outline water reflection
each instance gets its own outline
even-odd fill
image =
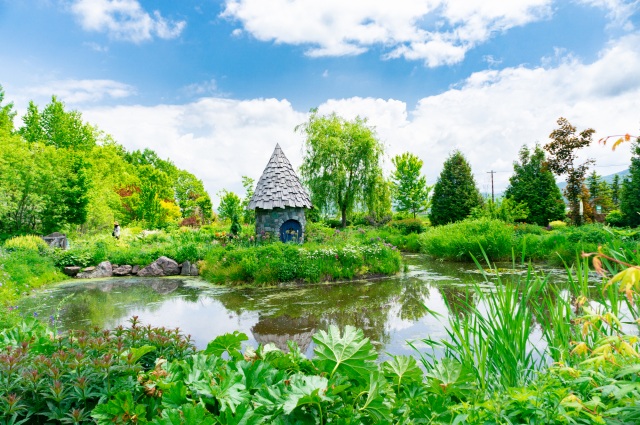
[[[448,314],[463,315],[475,301],[466,289],[471,284],[485,281],[474,265],[429,262],[420,256],[406,256],[409,271],[395,277],[371,281],[273,288],[239,289],[212,286],[196,278],[125,278],[70,282],[39,293],[23,301],[21,308],[28,314],[57,317],[57,325],[60,329],[98,327],[111,328],[124,324],[135,314],[143,323],[172,328],[179,327],[184,333],[192,336],[199,348],[204,348],[209,341],[218,335],[236,330],[246,333],[250,338],[249,344],[272,343],[282,349],[287,349],[286,340],[294,340],[309,355],[313,349],[312,336],[318,329],[325,329],[331,324],[341,326],[352,325],[362,329],[377,347],[381,354],[414,354],[405,341],[425,338],[440,339],[446,336],[444,325]],[[428,313],[424,306],[431,311],[440,314],[440,318]]]

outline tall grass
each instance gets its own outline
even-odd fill
[[[496,270],[489,268],[490,273],[497,275],[497,282],[493,283],[486,280],[484,284],[476,284],[470,287],[465,302],[465,314],[450,315],[446,329],[448,338],[438,342],[427,339],[422,341],[436,349],[429,354],[421,353],[421,359],[426,368],[432,368],[442,349],[444,357],[457,360],[475,379],[474,380],[482,390],[493,390],[525,385],[531,381],[544,362],[544,358],[532,347],[532,333],[534,329],[534,311],[533,306],[543,283],[530,269],[524,281],[517,279],[515,281],[503,280]]]
[[[485,219],[467,220],[447,225],[431,228],[421,236],[421,247],[423,252],[434,257],[457,261],[471,261],[474,257],[481,258],[484,252],[492,261],[509,259],[512,255],[514,235],[514,228],[499,220]]]

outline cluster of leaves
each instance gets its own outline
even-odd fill
[[[32,318],[24,321],[16,328],[4,330],[0,335],[0,417],[6,424],[33,423],[90,423],[92,410],[98,405],[106,402],[119,393],[126,392],[132,397],[148,399],[147,407],[153,410],[153,399],[146,395],[137,380],[138,374],[153,367],[156,358],[174,359],[183,358],[194,351],[192,344],[176,330],[140,326],[134,316],[129,328],[118,327],[112,331],[96,329],[90,332],[72,331],[65,335],[57,335],[41,323]],[[131,417],[129,423],[136,421]]]

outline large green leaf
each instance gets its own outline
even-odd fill
[[[320,409],[323,402],[331,400],[326,395],[328,384],[328,379],[317,376],[306,376],[298,374],[292,376],[290,380],[290,391],[283,405],[284,413],[289,414],[296,408],[303,405],[314,405]]]
[[[225,411],[223,415],[220,415],[219,420],[222,425],[258,425],[264,423],[267,419],[266,417],[255,413],[255,411],[251,408],[248,402],[237,407],[235,414],[234,414],[229,410]]]
[[[385,398],[385,390],[388,386],[388,384],[382,373],[378,371],[370,373],[369,384],[367,390],[367,397],[364,404],[358,409],[364,414],[372,418],[377,423],[389,423],[389,419],[391,416],[391,402]]]
[[[235,413],[236,407],[248,400],[249,395],[245,390],[245,385],[241,382],[243,377],[241,374],[233,370],[223,369],[215,376],[210,376],[206,379],[192,383],[192,387],[205,403],[214,405],[216,399],[219,404],[221,413],[230,408],[232,413]]]
[[[341,335],[338,327],[331,325],[327,332],[320,331],[314,335],[313,340],[316,345],[314,351],[318,365],[323,370],[329,373],[331,378],[337,370],[351,378],[356,379],[366,377],[378,368],[374,362],[377,357],[377,354],[368,338],[365,338],[362,330],[354,328],[353,326],[346,326],[343,335]]]
[[[426,375],[430,379],[431,383],[430,387],[432,391],[442,394],[458,394],[472,388],[473,381],[471,376],[461,363],[453,359],[448,358],[445,358],[435,363],[431,369],[427,371]]]
[[[209,343],[204,351],[205,354],[213,354],[220,357],[224,352],[228,353],[230,357],[239,360],[243,358],[242,354],[240,351],[242,342],[249,340],[246,334],[235,331],[232,333],[228,333],[217,337]]]
[[[393,358],[383,363],[383,370],[386,377],[392,380],[393,384],[399,388],[403,382],[406,384],[410,382],[421,382],[423,375],[422,371],[418,366],[415,358],[408,356],[394,356]]]
[[[184,404],[178,408],[166,409],[162,412],[162,416],[156,419],[151,423],[154,425],[190,425],[194,424],[203,425],[212,425],[216,423],[216,418],[201,405]]]
[[[286,375],[285,373],[274,368],[263,361],[258,360],[252,362],[244,361],[238,362],[237,365],[238,371],[242,373],[244,377],[244,383],[246,390],[252,393],[263,387],[272,385],[274,382],[283,381]]]

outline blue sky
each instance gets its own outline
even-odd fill
[[[210,193],[225,188],[239,191],[242,174],[258,179],[276,143],[280,143],[295,167],[301,163],[302,136],[292,130],[306,119],[309,108],[318,107],[322,113],[336,112],[348,118],[359,115],[367,118],[385,144],[387,169],[390,156],[409,150],[425,160],[424,172],[433,184],[449,152],[459,148],[470,161],[481,190],[489,188],[488,171],[496,169],[496,189],[504,189],[520,146],[546,142],[557,118],[563,115],[579,128],[595,127],[598,137],[627,132],[637,134],[640,127],[640,2],[619,0],[512,0],[508,1],[382,0],[228,0],[224,1],[114,0],[0,0],[0,83],[21,113],[30,99],[43,106],[54,94],[129,149],[151,148],[202,178]],[[628,167],[629,149],[615,151],[595,145],[583,154],[597,159],[596,171],[606,175]]]

